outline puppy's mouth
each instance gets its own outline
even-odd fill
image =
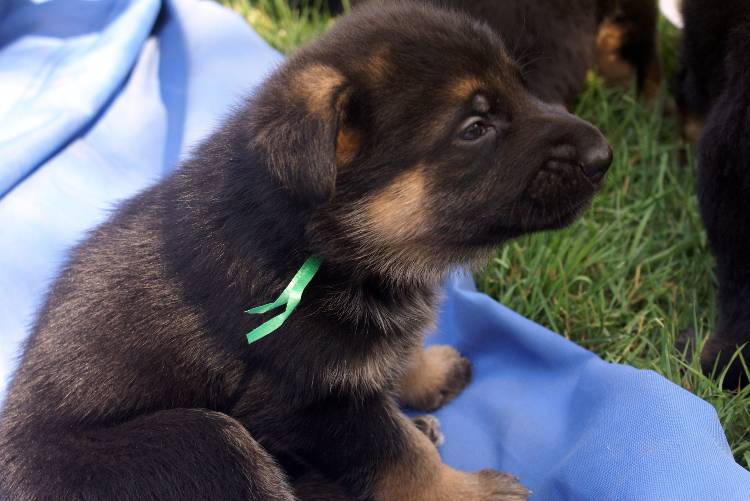
[[[591,166],[573,162],[566,159],[553,158],[545,162],[529,184],[526,193],[531,200],[547,204],[560,200],[573,200],[590,197],[602,186],[607,170],[595,165]]]
[[[606,177],[606,169],[588,167],[580,163],[575,163],[565,159],[554,158],[546,161],[533,178],[522,196],[523,209],[514,222],[516,231],[530,232],[557,229],[570,225],[587,209],[594,196],[602,186]]]
[[[525,212],[519,216],[513,224],[505,226],[505,229],[510,231],[515,236],[519,236],[524,234],[542,231],[561,229],[571,224],[582,215],[589,206],[593,196],[592,196],[573,201],[560,202],[553,204],[541,204],[533,202],[528,203]]]
[[[562,158],[552,158],[545,162],[530,182],[524,194],[532,204],[548,208],[556,206],[568,207],[577,206],[582,202],[588,202],[601,187],[606,176],[607,168],[599,164],[586,164]]]

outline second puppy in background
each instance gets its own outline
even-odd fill
[[[699,152],[697,193],[710,245],[716,259],[716,272],[718,284],[718,320],[715,334],[708,340],[701,355],[703,370],[707,373],[728,368],[724,386],[748,383],[742,361],[731,359],[741,346],[745,361],[750,361],[750,205],[748,201],[750,194],[750,4],[745,0],[724,0],[719,7],[704,0],[685,0],[683,7],[685,23],[676,92],[683,123],[683,134],[691,141],[699,141]]]
[[[609,84],[627,84],[635,77],[639,90],[649,97],[656,93],[661,75],[657,43],[658,8],[655,0],[427,0],[428,2],[466,12],[490,25],[503,39],[511,54],[523,67],[525,81],[529,89],[542,100],[568,106],[573,104],[585,87],[587,72],[595,66]],[[352,0],[353,6],[367,2],[396,2],[405,0]]]

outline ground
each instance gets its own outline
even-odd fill
[[[583,219],[566,230],[527,237],[502,248],[486,271],[476,277],[480,289],[527,317],[596,352],[605,360],[655,371],[711,403],[716,408],[737,461],[745,467],[750,466],[750,387],[739,392],[721,390],[721,374],[703,375],[693,357],[674,348],[674,339],[683,331],[692,327],[702,340],[714,328],[716,287],[712,260],[694,194],[695,176],[694,153],[679,141],[673,114],[663,111],[670,108],[666,83],[658,102],[646,106],[629,90],[605,89],[593,72],[587,89],[578,104],[575,112],[598,126],[610,140],[616,156],[605,187]],[[334,22],[314,0],[302,11],[290,10],[285,0],[220,0],[244,16],[269,43],[286,54],[323,31]],[[662,50],[667,76],[674,70],[678,33],[664,22],[660,25]]]

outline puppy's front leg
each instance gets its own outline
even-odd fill
[[[374,498],[379,501],[400,501],[433,500],[438,501],[461,500],[473,501],[526,500],[529,492],[513,476],[492,470],[484,470],[478,473],[468,473],[454,469],[442,463],[435,447],[426,436],[408,421],[404,419],[402,425],[404,429],[407,444],[401,458],[381,471],[376,486]]]
[[[305,423],[307,449],[304,454],[312,464],[329,478],[335,479],[355,497],[383,501],[496,501],[525,500],[529,496],[526,490],[513,476],[490,470],[474,473],[461,472],[443,464],[433,443],[416,425],[399,410],[391,397],[376,396],[365,401],[341,400],[329,401],[306,416]]]
[[[432,411],[442,406],[457,396],[469,383],[471,379],[472,368],[469,360],[461,356],[454,348],[444,345],[434,345],[425,349],[419,348],[413,355],[408,369],[398,388],[399,401],[403,404],[417,410],[426,411]]]

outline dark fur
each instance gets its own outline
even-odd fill
[[[357,498],[410,499],[418,493],[428,499],[522,499],[526,492],[513,478],[495,473],[465,474],[442,465],[432,443],[397,408],[394,393],[435,314],[439,286],[450,266],[481,261],[495,246],[521,234],[567,225],[587,206],[612,158],[607,144],[595,127],[532,98],[520,83],[520,73],[493,32],[467,18],[412,5],[360,10],[291,58],[172,175],[124,204],[75,249],[41,310],[10,389],[0,425],[0,497],[8,499],[294,499],[283,465],[300,492],[309,492],[309,475],[295,465],[311,465],[322,478],[336,480],[346,494]],[[279,331],[248,347],[244,334],[263,321],[242,311],[275,298],[307,256],[318,255],[324,263],[295,312]],[[466,118],[479,116],[487,133],[476,141],[460,140]],[[446,359],[461,363],[460,357],[442,357],[435,365],[438,375],[461,374]],[[455,390],[456,381],[439,377],[436,384]]]
[[[342,0],[288,0],[288,3],[291,8],[298,10],[302,10],[306,8],[319,8],[322,10],[334,15],[342,14],[344,11],[344,6]]]
[[[726,78],[726,58],[731,48],[728,42],[733,32],[740,27],[750,12],[750,4],[743,0],[725,0],[721,2],[721,8],[707,0],[683,0],[683,8],[684,27],[680,51],[680,65],[677,75],[674,91],[679,109],[685,114],[691,114],[704,121],[713,104],[724,90]]]
[[[684,5],[685,25],[679,77],[679,102],[684,116],[697,117],[706,124],[699,145],[698,194],[703,219],[717,266],[719,319],[716,333],[708,340],[701,357],[704,372],[711,373],[715,366],[720,370],[726,368],[738,347],[750,343],[750,205],[747,200],[750,195],[750,3],[742,0],[729,0],[722,2],[720,7],[709,1],[686,0]],[[738,361],[731,365],[725,382],[729,386],[748,382],[742,364]],[[750,361],[750,346],[742,351],[745,360]]]
[[[657,41],[657,27],[658,13],[656,0],[430,0],[434,3],[465,12],[487,23],[500,34],[512,55],[523,67],[525,79],[530,90],[547,102],[571,105],[585,88],[587,72],[599,63],[606,76],[619,83],[624,80],[629,83],[631,75],[635,73],[639,89],[654,92],[645,87],[657,85],[660,75]],[[602,46],[605,25],[623,34],[612,55]],[[598,57],[615,57],[617,66],[624,66],[628,74],[608,75],[607,70],[613,66]],[[360,4],[367,0],[360,0],[352,3]]]

